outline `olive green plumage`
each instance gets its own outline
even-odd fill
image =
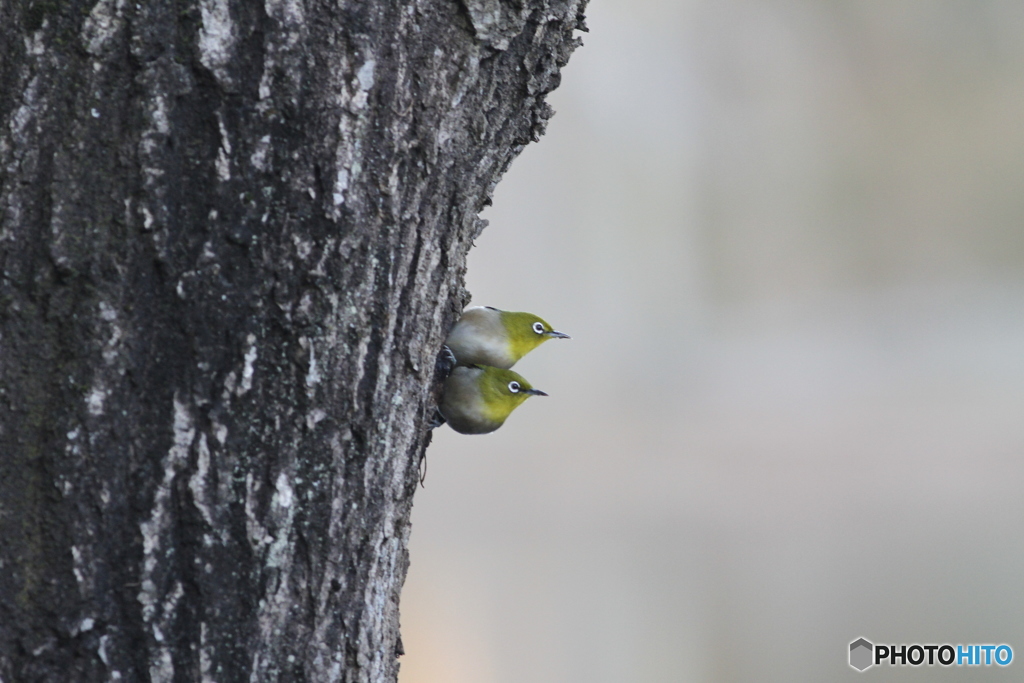
[[[503,311],[492,307],[475,307],[467,309],[448,335],[446,345],[452,351],[459,366],[480,365],[506,369],[510,368],[522,357],[549,339],[556,338],[571,338],[566,334],[554,330],[551,325],[541,318],[531,313]]]
[[[533,395],[547,396],[544,392],[535,389],[520,375],[511,370],[489,366],[461,366],[454,368],[446,380],[439,411],[455,431],[465,434],[482,434],[491,432],[501,427],[512,411]]]
[[[455,431],[466,434],[484,434],[498,429],[513,411],[531,395],[548,395],[534,388],[521,376],[509,369],[522,357],[550,338],[570,338],[566,334],[556,331],[545,320],[531,313],[503,311],[492,307],[475,307],[466,310],[446,338],[446,346],[453,356],[455,365],[446,380],[439,410],[440,414]]]

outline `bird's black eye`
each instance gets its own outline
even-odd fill
[[[520,384],[516,381],[512,381],[507,385],[511,393],[518,393],[520,390]]]
[[[540,322],[535,322],[532,327],[533,331],[538,334],[543,334],[545,331],[544,325]]]

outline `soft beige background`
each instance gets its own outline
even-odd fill
[[[1007,681],[1024,677],[1024,3],[1013,1],[592,0],[586,45],[566,68],[548,135],[525,151],[498,188],[488,227],[470,257],[469,284],[475,303],[538,312],[575,339],[547,344],[515,368],[552,397],[530,400],[494,435],[471,438],[440,429],[429,451],[429,475],[413,511],[412,565],[402,602],[404,644],[401,683],[578,683],[908,680]],[[845,662],[848,643],[860,635],[877,642],[1010,643],[1017,659],[1010,668],[851,671]]]

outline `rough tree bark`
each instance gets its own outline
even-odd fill
[[[393,681],[397,674],[399,592],[406,573],[410,511],[437,386],[433,365],[444,334],[467,299],[462,283],[466,252],[484,224],[478,217],[496,182],[522,147],[540,134],[551,111],[544,101],[575,45],[585,0],[140,0],[1,0],[0,5],[0,649],[0,681],[187,680]]]

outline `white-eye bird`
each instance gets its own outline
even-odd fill
[[[511,370],[488,366],[460,366],[454,368],[446,380],[439,408],[441,414],[455,431],[465,434],[482,434],[491,432],[501,427],[510,414],[530,396],[548,396],[545,392],[533,388],[523,377]]]
[[[445,345],[452,351],[459,366],[478,365],[507,369],[513,366],[518,360],[544,342],[553,338],[571,338],[566,334],[554,330],[551,325],[532,313],[503,311],[492,307],[473,307],[464,311],[460,319],[449,333]]]

